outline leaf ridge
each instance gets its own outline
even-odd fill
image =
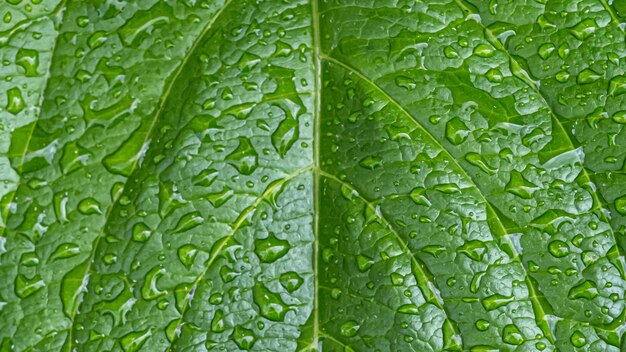
[[[256,210],[261,202],[265,200],[275,191],[293,179],[309,171],[313,171],[313,166],[308,166],[297,170],[278,181],[273,183],[254,201],[252,205],[246,208],[235,221],[233,227],[229,233],[219,241],[215,250],[212,250],[211,256],[207,262],[203,270],[193,282],[188,292],[194,292],[199,284],[200,283],[228,242],[240,228],[248,217],[250,215]],[[177,324],[177,331],[180,329],[183,323],[185,313],[190,305],[191,299],[185,300],[185,302],[180,312],[180,317]],[[180,335],[180,334],[176,334],[170,343],[170,348]]]
[[[150,139],[155,130],[158,121],[162,113],[170,95],[173,87],[195,51],[202,40],[232,0],[226,0],[223,6],[215,14],[203,29],[197,37],[170,79],[164,93],[159,101],[159,104],[146,134],[143,144],[147,143]],[[114,208],[124,192],[122,191],[113,201],[106,214],[104,223],[100,231],[94,240],[91,252],[88,258],[88,263],[83,278],[83,282],[92,272],[94,259],[101,239],[106,231],[109,222]],[[75,318],[79,308],[77,303],[70,319],[70,324],[68,336],[68,351],[72,351],[72,336],[75,323]],[[132,163],[129,175],[124,183],[124,185],[132,178],[137,170],[137,166],[139,163],[139,158]]]
[[[512,249],[516,255],[510,259],[519,263],[524,273],[526,283],[529,289],[529,294],[533,307],[538,310],[542,317],[546,315],[546,310],[540,301],[536,298],[539,291],[530,278],[527,269],[523,264],[520,259],[519,253],[516,251],[507,231],[502,222],[493,209],[483,192],[465,170],[443,145],[415,118],[395,99],[391,96],[377,84],[354,68],[343,62],[328,56],[323,56],[326,60],[354,73],[361,79],[368,83],[383,95],[392,104],[410,118],[415,123],[417,128],[421,130],[433,141],[461,172],[461,175],[466,178],[473,184],[486,206],[487,212],[491,213],[497,222],[501,234],[494,234],[494,238],[504,241],[506,246]],[[543,324],[539,324],[539,318],[537,318],[538,325],[549,340],[553,342],[555,338],[549,328]]]

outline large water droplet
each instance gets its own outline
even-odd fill
[[[122,337],[120,341],[122,348],[125,352],[135,352],[139,351],[148,338],[151,336],[151,330],[147,329],[146,330],[138,331],[129,333]]]
[[[275,261],[282,257],[287,253],[290,248],[289,242],[285,240],[278,239],[274,233],[270,233],[267,238],[263,239],[259,239],[255,240],[255,253],[259,256],[260,260],[266,263],[270,263]]]
[[[279,280],[281,284],[287,291],[291,293],[298,289],[303,283],[304,281],[302,277],[295,272],[289,272],[281,274]]]
[[[446,137],[450,143],[455,144],[453,145],[458,145],[464,142],[467,138],[470,132],[466,124],[459,118],[455,117],[449,121],[446,125]]]
[[[520,331],[515,325],[511,324],[504,326],[502,340],[506,343],[514,345],[520,345],[523,343],[524,339]]]
[[[588,281],[586,280],[571,288],[567,296],[571,299],[577,299],[582,298],[587,300],[591,300],[599,295],[596,285],[593,281]]]
[[[249,175],[253,173],[258,166],[258,155],[251,142],[247,137],[240,137],[238,147],[231,153],[225,159],[234,167],[238,170],[238,172],[244,175]]]
[[[193,211],[195,212],[188,213],[181,217],[176,226],[172,231],[172,233],[178,233],[190,230],[198,226],[204,222],[204,219],[198,211]]]
[[[15,115],[22,111],[25,105],[21,90],[16,87],[7,90],[7,103],[6,110]]]
[[[486,245],[482,241],[476,240],[472,240],[467,242],[462,246],[457,249],[458,252],[466,255],[470,258],[475,261],[481,261],[483,257],[487,250]]]
[[[261,283],[257,283],[253,289],[253,300],[259,307],[261,316],[273,321],[283,321],[289,309],[289,308],[282,300],[279,295],[270,291]]]
[[[357,321],[353,320],[349,320],[344,323],[340,326],[340,332],[342,336],[351,337],[355,336],[358,332],[361,326],[360,325]]]
[[[25,77],[34,77],[38,76],[37,69],[39,65],[39,56],[37,51],[29,49],[25,49],[21,48],[23,49],[19,49],[16,55],[15,62],[25,70]]]
[[[252,330],[245,328],[241,326],[235,326],[234,330],[231,336],[232,339],[234,340],[238,347],[244,350],[250,350],[256,341],[256,337]]]
[[[160,276],[161,276],[165,273],[165,269],[160,266],[155,266],[146,274],[143,285],[141,291],[142,297],[146,300],[152,300],[157,298],[162,295],[166,294],[166,292],[160,290],[157,286],[157,282]]]

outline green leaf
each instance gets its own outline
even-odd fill
[[[625,6],[621,1],[332,0],[158,0],[132,1],[6,0],[0,7],[0,53],[3,61],[0,110],[0,351],[621,351],[626,345],[626,282],[624,256],[626,245],[626,77]]]

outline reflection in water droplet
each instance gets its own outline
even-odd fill
[[[148,328],[147,330],[132,332],[127,334],[121,338],[120,342],[122,349],[126,352],[135,352],[139,351],[142,346],[151,335],[151,332]]]
[[[520,331],[515,325],[511,324],[504,326],[502,340],[506,343],[514,345],[520,345],[523,343],[524,339]]]
[[[16,115],[23,110],[25,105],[21,90],[16,87],[7,90],[7,103],[6,110],[15,115]]]
[[[596,284],[592,281],[584,280],[584,281],[573,287],[569,290],[568,297],[571,299],[576,299],[583,298],[581,299],[591,300],[598,296],[599,294]]]
[[[356,335],[358,332],[360,328],[360,326],[358,322],[353,320],[349,320],[341,325],[340,327],[340,331],[341,335],[348,337],[352,337]]]
[[[577,330],[572,333],[572,334],[570,338],[571,343],[576,347],[581,347],[585,346],[587,342],[586,338],[584,334],[578,330]]]
[[[241,326],[235,326],[234,330],[231,336],[232,339],[234,340],[238,347],[244,350],[250,350],[256,341],[256,337],[252,330],[245,328]]]
[[[261,283],[257,283],[253,289],[253,299],[260,309],[260,315],[272,321],[283,321],[289,309],[289,308],[282,300],[278,294],[272,292]]]
[[[269,263],[273,262],[284,256],[290,249],[290,245],[288,241],[279,239],[276,237],[274,233],[270,233],[267,238],[263,239],[255,239],[255,252],[259,257],[262,262]]]
[[[36,77],[38,74],[37,69],[39,65],[39,56],[37,51],[29,49],[19,49],[16,55],[15,62],[25,70],[25,77]]]
[[[291,293],[298,289],[303,283],[304,281],[302,277],[295,272],[282,273],[279,280],[281,284],[287,291]]]
[[[100,203],[96,200],[93,198],[88,198],[81,200],[81,201],[78,206],[78,210],[83,214],[87,215],[96,214],[102,214],[102,212],[100,208]]]
[[[251,175],[255,171],[258,166],[258,155],[251,142],[247,137],[240,137],[238,147],[231,153],[225,159],[234,167],[238,170],[238,172],[244,175]]]
[[[455,117],[449,121],[446,125],[446,137],[449,142],[455,145],[458,145],[464,142],[467,138],[470,132],[466,124],[459,118]]]

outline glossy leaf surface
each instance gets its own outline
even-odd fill
[[[0,213],[0,351],[621,351],[625,349],[626,145],[626,46],[624,28],[626,5],[616,0],[535,1],[475,0],[144,0],[140,1],[6,0],[0,4]]]

